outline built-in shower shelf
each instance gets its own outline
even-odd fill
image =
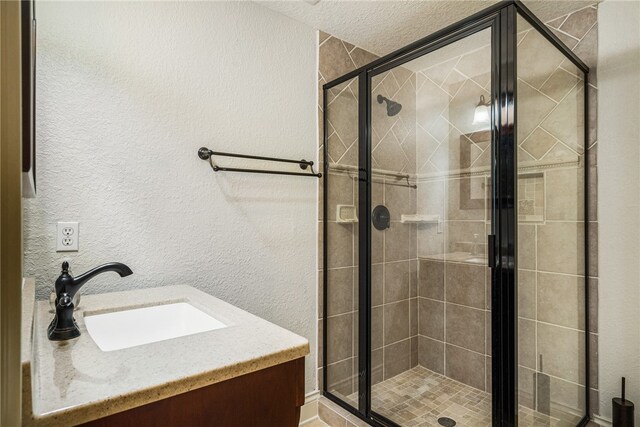
[[[430,224],[438,224],[441,220],[439,215],[431,215],[409,214],[401,214],[401,223],[407,223]]]
[[[356,207],[353,205],[337,205],[336,210],[336,222],[341,223],[355,223],[359,221],[356,214]]]

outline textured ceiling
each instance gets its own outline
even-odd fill
[[[322,0],[313,5],[305,1],[257,1],[257,3],[342,39],[379,55],[387,54],[410,43],[498,2],[498,0],[453,1],[434,0],[362,1]],[[542,20],[546,21],[597,2],[597,0],[535,0],[523,2]]]

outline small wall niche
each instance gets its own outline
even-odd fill
[[[545,221],[545,176],[543,172],[533,172],[518,175],[518,218],[519,222],[528,223],[541,223]]]

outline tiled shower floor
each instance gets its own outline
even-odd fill
[[[449,417],[456,421],[456,425],[462,427],[478,427],[491,426],[491,394],[474,388],[429,370],[421,366],[417,366],[394,377],[372,386],[372,408],[376,413],[383,415],[404,427],[428,427],[434,426],[441,427],[437,420],[441,417]],[[519,426],[576,426],[538,413],[521,406],[519,414]],[[349,395],[349,400],[355,401],[357,394]]]

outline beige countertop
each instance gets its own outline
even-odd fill
[[[205,293],[188,286],[168,286],[163,287],[95,295],[83,295],[74,315],[82,335],[74,340],[63,342],[48,341],[46,329],[54,315],[48,301],[38,301],[34,304],[32,346],[23,345],[24,398],[23,425],[72,425],[89,421],[302,357],[309,353],[309,345],[306,339]],[[224,328],[111,352],[102,352],[88,334],[83,317],[84,312],[105,312],[167,303],[187,302],[226,324]],[[23,317],[29,317],[29,304],[23,301]],[[28,325],[23,328],[23,340],[30,335]]]

